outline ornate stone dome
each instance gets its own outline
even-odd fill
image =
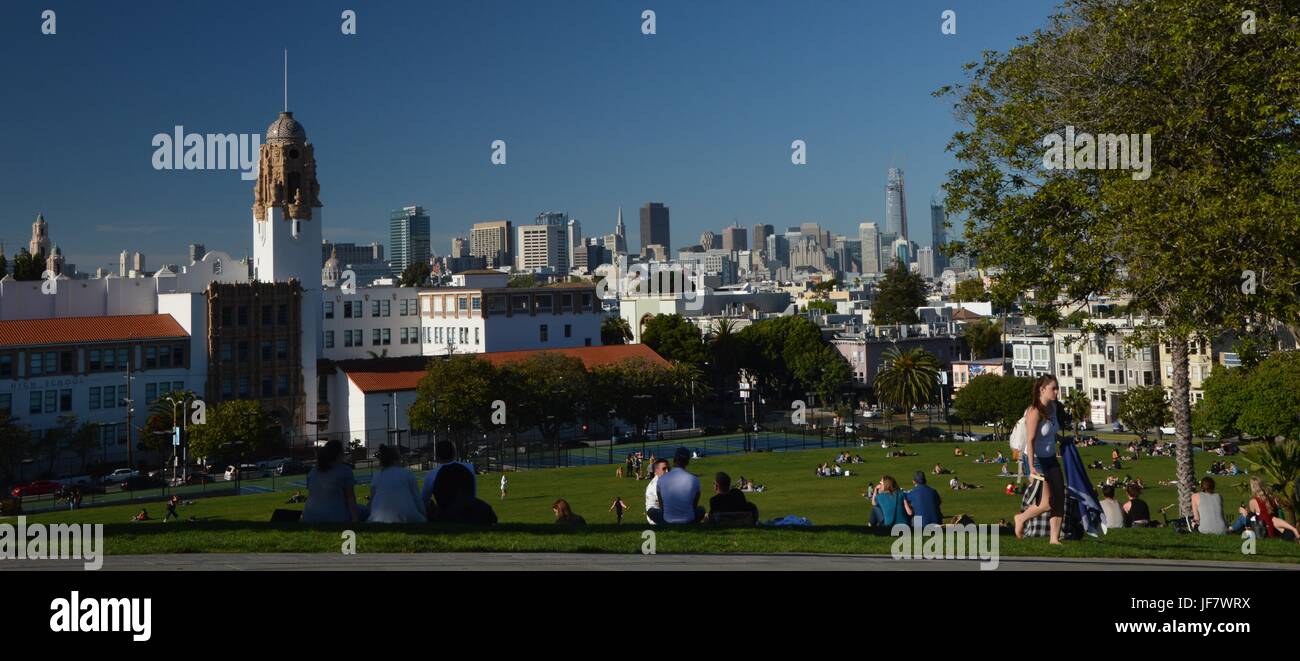
[[[280,113],[276,120],[267,128],[265,139],[266,144],[273,144],[306,143],[305,129],[293,116],[292,112],[285,111]]]

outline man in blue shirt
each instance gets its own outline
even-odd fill
[[[669,524],[695,524],[703,520],[706,511],[699,505],[700,493],[700,484],[698,478],[686,470],[691,457],[690,451],[683,447],[677,449],[674,456],[674,469],[658,477],[657,488],[661,507],[648,510],[647,515],[656,525]]]
[[[921,526],[934,525],[942,525],[943,517],[940,509],[941,499],[938,493],[926,484],[926,477],[924,471],[915,471],[914,476],[914,488],[905,494],[905,505],[910,520],[919,517]]]

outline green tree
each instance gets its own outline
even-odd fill
[[[1248,371],[1243,368],[1230,368],[1217,364],[1210,375],[1204,379],[1202,385],[1203,399],[1195,404],[1193,411],[1194,429],[1199,433],[1211,435],[1221,439],[1239,435],[1238,419],[1250,402],[1250,381]]]
[[[13,275],[15,280],[22,281],[33,281],[40,280],[44,269],[44,256],[39,253],[34,256],[25,248],[23,248],[15,255],[13,267]]]
[[[538,429],[546,443],[554,447],[557,465],[560,460],[559,431],[563,426],[575,424],[587,407],[589,391],[587,370],[581,360],[555,352],[539,352],[524,360],[508,364],[502,368],[502,380],[511,381],[522,395],[516,406],[511,408],[510,413],[519,416],[521,426]]]
[[[625,344],[633,338],[632,330],[627,320],[619,316],[608,316],[602,319],[601,326],[601,341],[602,345],[618,345]]]
[[[275,440],[271,427],[271,419],[256,400],[228,400],[206,408],[205,424],[191,426],[189,432],[189,454],[194,457],[205,458],[219,457],[232,459],[252,457],[274,444]]]
[[[955,286],[952,298],[958,301],[966,302],[987,301],[989,298],[982,279],[976,278],[959,281]]]
[[[1002,433],[1014,426],[1029,405],[1033,382],[1032,378],[985,374],[974,378],[956,393],[953,404],[956,415],[969,424],[993,423],[996,433]]]
[[[406,412],[413,430],[447,434],[463,457],[467,440],[477,432],[484,432],[492,426],[493,401],[499,398],[496,390],[505,377],[492,363],[474,354],[458,354],[430,361],[417,387],[416,399]],[[507,403],[505,413],[509,422],[510,417],[521,414]]]
[[[1133,312],[1160,320],[1143,326],[1133,339],[1141,345],[1170,342],[1180,513],[1188,516],[1195,475],[1192,453],[1187,342],[1270,318],[1293,324],[1300,310],[1293,284],[1300,279],[1300,199],[1293,193],[1300,176],[1300,97],[1300,19],[1292,3],[1270,0],[1260,4],[1260,30],[1243,35],[1240,7],[1217,0],[1149,0],[1137,3],[1102,0],[1066,0],[1047,24],[1006,53],[986,52],[980,62],[969,64],[967,84],[937,92],[956,94],[956,115],[965,127],[949,144],[959,163],[944,186],[950,213],[969,216],[963,251],[1000,270],[994,290],[1013,297],[1027,290],[1035,295],[1024,306],[1043,323],[1052,324],[1061,302],[1078,305],[1093,295],[1128,294]],[[1067,134],[1066,126],[1091,135],[1149,134],[1151,148],[1132,149],[1131,169],[1047,169],[1046,136]],[[1253,291],[1242,291],[1246,271],[1256,275]]]
[[[6,257],[2,254],[0,254],[0,278],[2,278],[8,274],[8,263]]]
[[[20,462],[27,457],[27,447],[31,435],[28,429],[18,423],[16,419],[7,414],[0,414],[0,483],[7,484],[11,481]]]
[[[1244,433],[1273,440],[1282,437],[1300,441],[1300,352],[1278,352],[1260,362],[1247,373],[1246,400],[1236,421],[1237,428]]]
[[[827,300],[811,300],[806,305],[806,311],[819,311],[825,314],[834,314],[836,311],[836,305],[833,301]]]
[[[1121,395],[1118,408],[1118,417],[1127,427],[1137,432],[1142,440],[1145,440],[1150,430],[1167,424],[1171,416],[1164,388],[1152,385],[1133,387]]]
[[[536,278],[533,274],[524,274],[512,277],[508,280],[507,285],[508,287],[519,288],[530,288],[538,286]]]
[[[652,317],[646,321],[641,336],[643,343],[667,360],[687,363],[698,366],[702,366],[707,356],[701,332],[697,326],[678,314],[666,315],[661,314]]]
[[[1279,499],[1284,508],[1288,510],[1294,519],[1300,508],[1300,467],[1300,441],[1288,439],[1274,443],[1256,443],[1249,446],[1243,451],[1251,473],[1261,477]]]
[[[77,458],[79,462],[78,472],[84,472],[90,456],[99,447],[98,426],[92,423],[83,422],[75,427],[67,437],[66,442],[68,452]]]
[[[918,347],[900,350],[897,346],[892,346],[881,355],[884,366],[878,372],[874,380],[875,393],[881,402],[890,407],[902,409],[906,416],[909,429],[909,439],[912,420],[912,408],[932,400],[937,388],[937,377],[940,367],[937,358],[932,354]]]
[[[402,272],[399,277],[399,286],[404,287],[415,287],[422,286],[428,283],[431,273],[431,269],[428,263],[424,261],[419,261],[408,265]]]
[[[1000,346],[1002,338],[1002,323],[983,319],[966,326],[963,336],[973,355],[977,359],[986,358],[993,354],[994,350]]]
[[[1091,402],[1089,397],[1083,389],[1075,388],[1064,399],[1062,403],[1066,410],[1073,420],[1073,431],[1076,442],[1079,438],[1082,423],[1089,418],[1091,411]]]
[[[872,308],[872,322],[878,325],[905,324],[917,323],[919,319],[916,313],[916,308],[925,305],[928,288],[924,280],[919,273],[913,273],[904,265],[897,262],[885,271],[883,279],[878,283],[876,296]]]

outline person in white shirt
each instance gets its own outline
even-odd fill
[[[650,515],[650,511],[661,509],[658,490],[658,483],[660,476],[668,472],[669,468],[668,460],[663,459],[658,459],[653,462],[652,469],[654,477],[650,481],[645,491],[645,507],[647,515],[647,521],[653,525],[655,522]]]
[[[414,473],[398,464],[399,456],[395,448],[384,445],[379,448],[378,455],[382,468],[372,479],[370,487],[370,504],[368,522],[387,523],[422,523],[427,521],[425,504],[420,500],[420,490]]]
[[[674,456],[674,468],[658,478],[657,490],[659,494],[660,508],[648,511],[649,518],[657,524],[689,525],[698,523],[704,519],[705,509],[699,505],[700,485],[698,477],[686,471],[691,455],[687,448],[678,448]]]
[[[503,500],[507,497],[508,481],[506,476],[503,472],[500,482],[500,487],[501,499]]]
[[[1115,492],[1115,486],[1109,483],[1102,486],[1102,498],[1100,502],[1103,514],[1103,524],[1108,529],[1112,528],[1116,529],[1124,527],[1124,517],[1122,507],[1114,498]]]
[[[461,464],[469,470],[471,475],[477,475],[474,465],[469,463],[454,461],[455,455],[455,449],[452,443],[448,441],[439,441],[435,447],[435,457],[438,464],[424,477],[421,493],[421,502],[426,504],[432,499],[434,483],[439,470],[443,465],[454,463]],[[474,480],[472,496],[477,497],[477,482]]]

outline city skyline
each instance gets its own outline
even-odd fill
[[[389,6],[364,9],[356,36],[339,35],[337,11],[297,4],[304,30],[319,34],[289,36],[247,13],[207,7],[72,5],[62,10],[63,28],[51,39],[13,23],[0,26],[5,51],[34,53],[34,64],[0,79],[14,97],[40,100],[0,108],[5,124],[34,127],[4,140],[8,153],[41,155],[0,165],[0,212],[10,219],[2,240],[12,250],[27,240],[22,228],[44,212],[56,244],[84,271],[113,264],[122,249],[146,253],[151,264],[185,263],[187,244],[199,243],[240,256],[252,253],[248,239],[237,230],[250,184],[234,172],[157,171],[150,167],[151,137],[183,126],[186,133],[258,133],[283,102],[281,48],[289,50],[288,102],[336,169],[327,175],[331,242],[386,242],[387,212],[404,204],[421,204],[431,216],[431,244],[444,247],[476,222],[503,218],[521,226],[543,209],[565,209],[593,237],[611,232],[617,207],[635,209],[652,199],[673,208],[673,226],[679,238],[740,223],[789,226],[812,220],[835,233],[851,235],[862,220],[884,221],[884,173],[890,164],[902,167],[923,199],[937,189],[952,161],[943,149],[954,128],[946,105],[928,93],[960,78],[960,66],[986,47],[1004,48],[1047,16],[1048,3],[1024,3],[1034,10],[967,11],[959,35],[940,35],[940,7],[847,6],[804,20],[808,41],[783,39],[793,7],[762,2],[737,16],[725,8],[664,2],[658,35],[639,35],[639,10],[594,4],[527,7],[490,3],[472,7]],[[143,23],[160,32],[191,24],[233,36],[234,50],[189,43],[165,62],[149,57],[143,46],[108,47],[115,28]],[[520,117],[511,108],[518,98],[549,89],[575,92],[574,102],[538,105],[533,117]],[[432,30],[423,70],[403,63],[410,23]],[[458,103],[435,111],[423,102],[450,76]],[[457,54],[485,32],[501,40],[500,54]],[[903,61],[908,77],[860,66],[886,53]],[[500,137],[509,145],[507,165],[491,166],[489,144]],[[808,141],[808,166],[790,165],[792,139]],[[370,101],[399,89],[415,103],[374,105]],[[773,62],[767,52],[778,41],[797,64]],[[719,67],[693,73],[690,62],[716,60],[720,50],[728,53]],[[84,172],[76,196],[65,193],[69,168]],[[647,83],[665,100],[635,102]],[[535,63],[514,56],[548,44]],[[470,68],[466,76],[451,76],[455,63]],[[78,23],[96,23],[94,33],[75,30]],[[875,102],[876,91],[887,92],[893,103]],[[571,38],[559,45],[548,37],[557,32]],[[590,52],[601,51],[609,60],[591,62]],[[95,149],[79,147],[89,134]]]

